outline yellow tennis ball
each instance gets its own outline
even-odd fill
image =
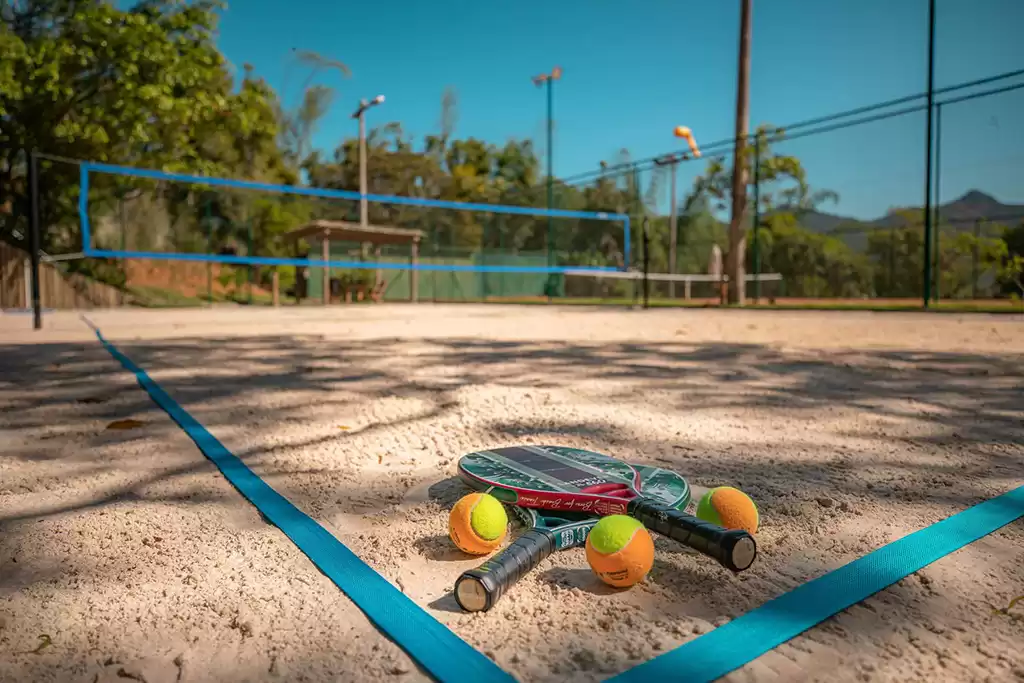
[[[449,519],[449,535],[456,546],[466,553],[477,555],[484,555],[496,549],[501,543],[507,531],[508,520],[505,508],[496,498],[486,493],[475,492],[466,495],[458,501],[451,511]]]
[[[697,512],[697,517],[705,521],[718,525],[727,529],[742,529],[753,535],[757,533],[759,526],[759,515],[756,505],[745,493],[736,488],[727,486],[723,486],[709,489],[698,503]]]
[[[611,515],[602,518],[592,529],[587,539],[585,549],[587,559],[592,569],[603,582],[616,587],[629,587],[642,580],[653,566],[654,552],[653,540],[644,525],[632,517],[622,515]]]

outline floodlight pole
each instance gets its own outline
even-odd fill
[[[538,87],[546,84],[546,145],[547,163],[546,202],[549,212],[553,207],[553,82],[561,78],[562,70],[556,65],[550,74],[541,74],[532,78],[533,83]],[[547,218],[547,238],[548,266],[552,267],[554,263],[554,238],[553,217],[549,214]],[[549,299],[553,288],[553,274],[549,278]]]
[[[383,103],[385,99],[383,95],[378,95],[372,100],[361,100],[360,105],[351,117],[358,119],[359,141],[359,181],[360,203],[360,226],[364,228],[368,227],[368,213],[367,190],[368,181],[367,174],[367,148],[365,118],[365,113],[369,108]]]

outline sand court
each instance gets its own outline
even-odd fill
[[[613,677],[723,626],[771,600],[909,534],[1024,485],[1024,324],[1018,316],[698,310],[626,310],[524,306],[398,304],[369,307],[86,312],[101,333],[249,469],[434,619],[519,681],[598,681]],[[430,673],[374,624],[282,531],[264,518],[105,348],[78,313],[53,313],[37,333],[27,315],[0,317],[0,681],[223,681],[432,680]],[[450,593],[456,576],[481,561],[458,552],[447,537],[447,511],[466,490],[454,477],[458,456],[487,446],[555,442],[680,471],[696,489],[725,484],[743,488],[758,504],[762,518],[756,566],[737,576],[667,538],[655,537],[656,564],[642,584],[616,591],[594,577],[580,548],[555,554],[519,583],[488,613],[463,614]],[[1024,677],[1024,605],[1007,606],[1024,591],[1024,528],[1018,519],[921,569],[724,676],[727,681],[1004,681]]]

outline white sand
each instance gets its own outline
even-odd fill
[[[104,333],[263,478],[441,621],[522,681],[595,681],[650,659],[876,547],[1024,483],[1024,320],[1007,316],[681,310],[642,311],[423,304],[265,310],[114,311],[89,313]],[[30,330],[30,316],[0,316],[0,681],[414,681],[428,678],[275,528],[266,523],[95,340],[76,314],[53,314],[41,333]],[[445,534],[448,507],[465,491],[453,479],[457,456],[482,447],[543,442],[577,446],[678,469],[697,486],[739,485],[760,504],[759,562],[739,577],[666,539],[658,538],[656,566],[643,583],[623,592],[607,588],[592,575],[579,548],[549,558],[486,614],[463,615],[449,593],[457,574],[481,561],[455,552]],[[1024,522],[1018,520],[768,653],[725,678],[731,681],[1024,681],[1024,604],[1005,614],[992,614],[1024,591]],[[107,423],[127,417],[146,423],[134,431],[106,431]],[[53,643],[34,654],[44,633]]]

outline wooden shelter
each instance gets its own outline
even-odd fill
[[[410,245],[410,301],[417,302],[418,272],[416,268],[418,262],[419,246],[424,234],[421,230],[394,227],[390,226],[362,225],[345,221],[325,220],[317,220],[290,231],[283,236],[285,240],[297,242],[301,239],[321,242],[321,260],[325,262],[330,261],[330,245],[331,241],[350,242],[373,245],[376,257],[379,262],[381,245],[406,244]],[[330,301],[330,267],[325,265],[323,269],[324,274],[322,286],[323,304],[327,305]],[[382,272],[377,268],[376,281],[378,285],[382,282]]]

